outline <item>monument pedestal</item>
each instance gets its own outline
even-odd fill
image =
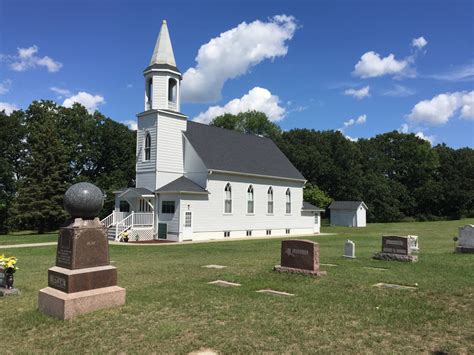
[[[125,289],[117,286],[112,286],[71,293],[66,293],[50,287],[43,288],[39,292],[38,305],[41,312],[47,315],[64,320],[72,319],[80,315],[98,310],[121,306],[125,304],[125,297],[126,293]]]

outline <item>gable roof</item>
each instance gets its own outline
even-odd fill
[[[128,187],[130,188],[126,188],[116,191],[113,192],[120,195],[118,196],[120,197],[124,197],[122,196],[128,195],[132,197],[152,196],[154,196],[153,192],[145,188],[141,187],[140,188]]]
[[[250,134],[244,134],[230,130],[190,121],[187,121],[187,130],[183,133],[189,141],[203,161],[206,167],[210,170],[216,170],[239,173],[276,177],[299,180],[306,180],[301,174],[292,164],[288,159],[279,149],[271,139],[266,138]]]
[[[183,176],[163,186],[154,192],[161,193],[202,193],[206,194],[209,192],[189,179]]]
[[[330,204],[329,209],[340,210],[353,210],[357,209],[361,204],[366,210],[368,209],[364,202],[362,201],[334,201]]]
[[[303,205],[302,210],[309,211],[314,211],[323,212],[324,210],[324,209],[317,207],[306,201],[303,201]]]

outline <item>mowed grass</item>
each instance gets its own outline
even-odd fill
[[[15,284],[22,292],[21,296],[0,299],[0,329],[7,351],[28,353],[41,351],[45,352],[76,353],[130,352],[183,353],[209,348],[221,353],[401,353],[444,351],[450,353],[474,353],[474,254],[453,254],[454,246],[452,239],[460,226],[474,221],[470,219],[459,221],[412,223],[373,224],[361,229],[325,227],[323,231],[340,234],[305,238],[320,242],[322,263],[338,264],[336,267],[322,266],[329,274],[321,278],[274,273],[271,268],[279,262],[280,239],[217,242],[201,244],[138,246],[110,246],[111,259],[119,272],[119,285],[127,289],[127,301],[124,307],[87,314],[72,321],[60,321],[46,317],[37,311],[37,294],[47,283],[47,269],[55,263],[55,246],[0,250],[18,256],[21,269],[16,275]],[[419,234],[421,251],[418,263],[413,264],[372,260],[373,253],[380,250],[382,234]],[[415,291],[378,289],[371,286],[379,282],[418,286]],[[342,259],[344,242],[348,238],[356,243],[357,260]],[[279,297],[254,292],[264,288],[293,293],[295,297]],[[240,283],[241,287],[227,288],[206,284],[217,279]],[[220,270],[201,268],[208,263],[229,266]],[[387,268],[386,272],[363,267]]]
[[[57,241],[58,237],[58,233],[47,233],[40,235],[33,232],[19,232],[14,234],[4,235],[0,234],[0,249],[2,245],[30,244],[33,243],[52,242]]]

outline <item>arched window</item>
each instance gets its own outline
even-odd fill
[[[254,192],[253,187],[251,184],[248,188],[247,193],[247,213],[251,213],[250,214],[254,213]]]
[[[177,82],[175,79],[171,78],[169,79],[168,88],[168,101],[175,103],[176,103],[177,93]]]
[[[148,110],[152,108],[152,78],[151,78],[147,80],[146,94],[146,98],[147,100],[146,107]]]
[[[267,194],[267,213],[269,214],[273,214],[273,188],[271,187],[269,187]]]
[[[289,187],[286,191],[286,213],[289,214],[291,213],[291,193]]]
[[[146,133],[144,149],[145,156],[144,160],[150,160],[151,158],[151,137],[149,132]]]
[[[224,212],[227,213],[232,213],[232,191],[230,183],[227,183],[225,187],[225,205]]]

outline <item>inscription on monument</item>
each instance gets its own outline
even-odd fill
[[[407,255],[411,254],[411,251],[408,246],[408,238],[406,237],[394,236],[383,236],[382,239],[382,251],[385,253],[389,253]]]
[[[60,231],[58,243],[57,252],[56,265],[68,268],[70,268],[72,263],[72,255],[73,249],[72,251],[73,241],[72,243],[73,234],[71,230],[64,229]]]
[[[285,267],[315,271],[319,271],[319,244],[310,241],[300,240],[286,240],[282,241],[281,256],[281,266]]]
[[[66,278],[56,273],[56,274],[49,273],[49,281],[48,285],[57,289],[63,290],[67,290],[67,283]]]

